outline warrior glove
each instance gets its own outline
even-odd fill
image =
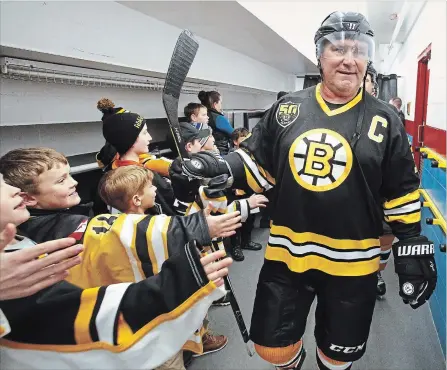
[[[424,304],[431,296],[436,286],[437,278],[437,273],[436,264],[434,258],[434,244],[424,236],[419,236],[413,238],[401,240],[393,245],[393,251],[395,267],[395,271],[398,275],[399,281],[399,294],[402,298],[405,304],[409,304],[414,310]]]
[[[227,162],[219,155],[208,152],[201,152],[190,155],[190,159],[183,160],[182,166],[183,174],[192,179],[200,179],[203,185],[207,185],[211,179],[225,174],[228,175],[227,187],[230,187],[232,183],[232,175],[231,170]]]
[[[179,200],[183,202],[191,203],[194,201],[199,189],[200,185],[200,181],[196,179],[191,179],[184,175],[180,159],[176,159],[171,165],[169,169],[169,174],[175,197]]]

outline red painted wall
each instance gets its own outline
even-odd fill
[[[424,144],[427,147],[432,149],[441,155],[446,156],[446,130],[439,129],[431,126],[426,125],[423,130]],[[417,134],[417,128],[414,122],[410,120],[406,120],[406,130],[408,134],[416,138]]]

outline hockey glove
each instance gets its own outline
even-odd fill
[[[203,182],[206,184],[213,178],[225,174],[229,176],[227,183],[227,187],[229,186],[232,179],[231,176],[231,171],[229,166],[227,162],[219,155],[213,153],[207,152],[200,152],[195,154],[192,154],[189,160],[185,160],[182,164],[183,173],[190,178],[194,178],[204,180]]]
[[[228,175],[224,174],[213,178],[208,182],[208,186],[204,188],[204,192],[207,197],[210,198],[218,198],[224,196],[228,181]]]
[[[434,258],[434,244],[424,236],[420,236],[400,241],[393,245],[393,251],[395,267],[395,271],[398,275],[399,281],[399,294],[402,298],[405,304],[409,303],[412,308],[415,309],[424,304],[431,296],[436,286],[437,276],[436,264]]]
[[[196,179],[190,179],[186,176],[183,173],[181,162],[178,158],[171,165],[169,171],[170,178],[175,197],[180,201],[190,203],[194,201],[199,189],[200,185],[200,181]]]

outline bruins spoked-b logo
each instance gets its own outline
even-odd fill
[[[350,172],[352,167],[352,151],[346,139],[334,131],[326,129],[315,129],[306,132],[299,136],[293,143],[289,152],[289,163],[295,179],[301,186],[308,190],[319,192],[331,190],[339,186],[346,179]]]
[[[286,127],[293,123],[298,117],[299,115],[300,104],[290,102],[289,100],[287,103],[281,103],[278,108],[276,114],[276,119],[279,125],[283,127]]]

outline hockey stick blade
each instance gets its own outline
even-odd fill
[[[175,46],[166,77],[162,95],[163,104],[178,153],[182,159],[188,158],[188,154],[181,136],[178,114],[179,99],[182,87],[185,81],[187,75],[196,55],[199,46],[197,42],[190,31],[184,30],[180,35]]]

